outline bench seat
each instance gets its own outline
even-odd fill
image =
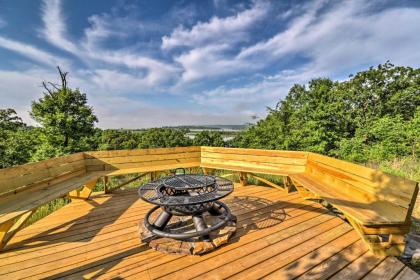
[[[54,199],[64,196],[73,190],[84,185],[87,182],[98,179],[102,174],[98,172],[96,173],[79,175],[58,183],[50,182],[36,186],[27,191],[21,192],[3,197],[0,200],[0,224],[10,220],[49,202]]]
[[[288,176],[295,182],[301,185],[331,204],[344,213],[350,216],[361,224],[370,226],[381,225],[396,225],[405,224],[407,221],[408,210],[395,204],[385,200],[376,200],[372,197],[367,196],[365,199],[346,194],[344,190],[337,188],[333,185],[329,185],[321,182],[313,175],[305,173],[293,174]]]

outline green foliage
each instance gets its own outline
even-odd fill
[[[222,133],[218,131],[213,131],[203,130],[196,134],[194,139],[193,140],[193,144],[196,146],[207,146],[222,147],[226,145],[226,144],[223,139]]]
[[[0,109],[0,168],[4,168],[16,165],[27,163],[31,158],[37,144],[37,130],[29,128],[22,122],[21,118],[17,116],[15,110],[11,109]]]
[[[152,148],[169,147],[188,146],[192,144],[192,142],[189,138],[185,136],[188,130],[184,129],[156,128],[144,130],[135,132],[124,130],[103,130],[102,132],[98,132],[99,136],[97,140],[99,150],[135,149],[140,148]]]
[[[99,132],[98,147],[99,150],[107,150],[128,149],[136,149],[140,140],[140,134],[129,131],[108,129],[103,131]]]
[[[47,92],[44,92],[44,96],[37,101],[33,101],[31,115],[43,128],[42,132],[46,143],[43,147],[46,155],[58,155],[76,152],[85,150],[89,148],[89,142],[88,138],[94,133],[94,124],[98,121],[96,116],[93,113],[93,108],[88,105],[86,94],[81,93],[78,89],[74,90],[67,88],[66,73],[62,73],[59,68],[59,72],[62,80],[62,86],[59,87],[51,83],[53,89],[48,88],[44,82],[44,86]]]
[[[0,109],[0,132],[9,131],[15,131],[19,128],[21,128],[25,126],[25,125],[22,121],[22,120],[17,114],[15,110],[10,108],[6,108],[8,109]]]
[[[415,69],[408,67],[397,67],[388,62],[377,67],[358,73],[347,81],[335,82],[328,79],[315,79],[310,81],[307,87],[303,85],[296,85],[291,88],[286,98],[278,103],[275,109],[270,109],[267,118],[262,120],[237,137],[233,141],[233,146],[244,147],[311,151],[355,161],[364,162],[375,160],[388,160],[396,157],[407,156],[418,156],[420,128],[419,118],[420,94],[420,69]]]
[[[420,130],[419,121],[419,112],[416,117],[409,121],[404,121],[403,117],[399,115],[393,117],[387,116],[371,122],[370,126],[366,127],[362,127],[357,129],[354,137],[350,139],[343,139],[340,143],[337,155],[341,158],[353,161],[361,162],[376,161],[391,160],[403,156],[411,155],[416,158],[420,154],[419,143]]]
[[[140,132],[140,141],[137,147],[140,148],[150,148],[171,147],[189,146],[193,143],[185,134],[189,131],[185,129],[154,128],[151,128]]]

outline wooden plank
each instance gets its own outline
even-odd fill
[[[370,182],[369,184],[373,186],[381,187],[386,186],[393,186],[393,187],[401,190],[406,193],[413,193],[415,186],[417,183],[413,181],[404,178],[391,175],[378,170],[373,169],[363,166],[344,161],[313,153],[309,153],[308,157],[308,161],[312,161],[328,166],[333,167],[334,169],[366,179],[368,180],[363,182]]]
[[[201,151],[204,152],[220,153],[231,154],[253,155],[258,156],[272,156],[290,158],[295,158],[306,159],[308,154],[307,152],[295,151],[270,150],[260,149],[251,149],[235,148],[213,147],[201,146]]]
[[[108,164],[96,165],[87,166],[87,171],[102,171],[117,170],[137,168],[143,168],[147,171],[158,171],[168,169],[172,169],[170,168],[161,169],[161,166],[178,165],[179,167],[183,167],[182,163],[187,165],[185,167],[194,162],[194,166],[199,166],[200,162],[198,158],[180,158],[178,159],[159,160],[147,162],[129,163]]]
[[[253,207],[244,206],[240,200],[230,206],[234,214],[238,214],[238,230],[231,243],[203,256],[179,256],[167,255],[148,249],[139,243],[137,229],[139,217],[143,216],[150,206],[137,199],[135,190],[118,191],[110,195],[101,195],[92,198],[92,205],[84,202],[71,203],[37,223],[25,229],[30,235],[22,234],[22,241],[28,240],[14,250],[0,254],[0,278],[12,279],[17,278],[38,278],[59,277],[69,279],[93,278],[98,279],[122,278],[127,279],[140,279],[155,278],[180,279],[185,277],[212,278],[233,275],[245,275],[248,279],[270,272],[289,269],[291,275],[295,276],[304,271],[308,272],[317,270],[327,272],[328,276],[338,275],[352,266],[350,277],[343,277],[335,279],[360,279],[378,264],[369,264],[368,253],[358,258],[363,249],[356,245],[359,241],[335,254],[344,244],[344,240],[350,241],[353,231],[347,231],[344,236],[336,233],[337,239],[331,235],[323,241],[318,240],[339,227],[350,229],[342,220],[327,214],[327,210],[315,203],[301,200],[296,194],[285,194],[269,188],[249,186],[242,188],[235,188],[233,196],[272,201],[265,206],[257,204]],[[285,209],[287,219],[270,227],[258,228],[266,224],[275,209]],[[329,221],[337,221],[328,226],[329,230],[324,226]],[[273,261],[268,270],[264,267]],[[288,265],[297,263],[297,268]],[[230,204],[235,201],[232,196]],[[376,261],[382,258],[373,257]]]
[[[235,171],[239,171],[250,172],[271,174],[280,175],[286,175],[296,173],[300,173],[304,172],[304,166],[298,166],[279,164],[273,164],[257,162],[247,162],[227,160],[222,160],[206,158],[201,158],[201,167],[205,167],[219,169],[223,169]]]
[[[306,211],[306,213],[295,218],[295,215],[291,213],[293,219],[287,220],[280,224],[274,226],[265,230],[257,230],[247,233],[244,237],[242,231],[236,233],[240,236],[234,238],[229,246],[224,246],[213,252],[196,258],[192,257],[178,259],[174,261],[169,261],[166,256],[161,256],[164,261],[166,257],[166,262],[162,262],[162,265],[154,263],[148,263],[148,267],[154,267],[146,272],[153,278],[172,279],[181,279],[187,275],[192,278],[214,269],[218,269],[236,260],[243,258],[256,250],[262,246],[267,246],[267,240],[271,240],[270,244],[274,244],[275,240],[271,236],[275,236],[277,240],[287,240],[302,231],[313,227],[320,223],[330,220],[333,217],[324,216],[320,213]],[[143,277],[144,267],[134,264],[130,269],[128,275],[134,275],[139,278]],[[217,276],[210,271],[208,277],[211,278]],[[126,276],[124,273],[120,276]]]
[[[41,169],[48,169],[60,165],[78,161],[83,160],[83,153],[78,153],[67,156],[64,156],[36,162],[29,163],[8,168],[0,169],[0,179],[11,179],[17,176],[24,176],[32,173],[37,171]]]
[[[341,211],[350,216],[362,225],[387,225],[404,224],[406,217],[406,209],[397,206],[391,203],[384,201],[375,201],[373,202],[360,200],[355,197],[341,193],[337,189],[324,185],[319,184],[317,179],[313,178],[309,175],[294,174],[289,176],[293,180],[298,182],[333,205]]]
[[[169,160],[173,159],[188,158],[193,158],[200,159],[201,152],[186,152],[182,153],[161,154],[153,155],[134,156],[118,157],[111,157],[97,158],[91,159],[93,158],[86,159],[86,166],[96,165],[111,164],[111,165],[118,164],[132,163],[147,162],[151,162],[151,164],[156,161]]]
[[[255,276],[247,275],[248,268],[259,267],[263,262],[283,253],[289,251],[296,246],[308,240],[312,239],[316,236],[333,228],[338,228],[342,222],[338,219],[325,219],[328,217],[323,216],[304,223],[312,225],[308,228],[302,224],[292,228],[288,229],[281,233],[270,235],[263,239],[250,243],[248,248],[243,247],[237,251],[235,255],[228,258],[224,255],[221,260],[225,260],[223,265],[206,268],[201,268],[199,276],[193,278],[196,279],[208,279],[214,277],[221,279],[233,277],[243,277],[247,274],[246,279],[255,279],[261,277],[262,275]],[[176,279],[178,275],[186,273],[186,270],[182,270],[177,273],[163,278],[164,279]],[[267,270],[267,274],[271,271]]]
[[[380,199],[384,199],[392,202],[405,208],[409,207],[415,188],[415,184],[406,184],[402,187],[393,185],[384,185],[382,181],[380,184],[370,179],[366,179],[346,172],[340,171],[332,167],[326,166],[312,161],[308,161],[307,168],[307,172],[319,177],[322,180],[327,182],[335,179],[337,185],[338,184],[344,185],[347,187],[353,188],[355,192],[368,193],[373,197]]]
[[[414,271],[408,267],[406,267],[393,279],[396,280],[420,280],[420,275],[418,274]]]
[[[54,241],[56,244],[61,238],[67,242],[79,240],[69,237],[80,238],[83,234],[83,238],[90,237],[89,232],[95,234],[98,229],[101,229],[101,234],[105,234],[110,226],[115,230],[120,223],[126,223],[132,221],[137,225],[138,218],[143,216],[150,207],[136,197],[134,200],[125,198],[121,201],[128,205],[122,205],[120,200],[112,200],[112,204],[119,204],[113,208],[105,207],[107,204],[101,206],[99,210],[88,207],[91,204],[83,204],[84,210],[77,216],[75,211],[70,208],[73,203],[62,208],[57,212],[65,212],[61,215],[57,215],[58,213],[54,213],[46,219],[44,219],[31,226],[31,228],[40,223],[39,229],[44,230],[50,227],[54,227],[56,223],[50,224],[45,223],[45,221],[54,218],[62,223],[69,216],[74,215],[83,219],[76,219],[76,223],[69,223],[69,227],[62,227],[51,232],[48,231],[43,234],[36,231],[31,235],[17,236],[13,239],[16,243],[22,240],[26,240],[25,246],[34,237],[34,241],[39,238],[44,242],[49,242]],[[291,205],[297,207],[295,200],[299,201],[298,196],[288,196],[284,198],[281,193],[276,192],[272,190],[265,190],[256,192],[255,188],[250,187],[234,191],[240,196],[251,196],[256,195],[262,199],[281,199],[288,205],[287,201],[291,199]],[[232,211],[239,215],[244,212],[257,210],[257,207],[248,207],[245,209],[241,206],[235,203],[231,203],[227,200],[231,207]],[[0,258],[7,257],[10,255],[8,253],[0,255]],[[281,207],[283,203],[276,203],[275,207]],[[19,248],[19,244],[15,245],[11,244],[12,248]],[[108,226],[109,223],[116,220],[118,217],[118,221]],[[24,252],[28,252],[32,249],[25,249]],[[303,202],[302,207],[308,205]],[[25,228],[25,233],[29,230]],[[64,211],[69,208],[72,210]]]
[[[139,173],[155,171],[163,171],[172,169],[183,168],[198,167],[200,163],[195,161],[191,161],[193,162],[186,162],[174,164],[159,165],[153,166],[147,166],[128,168],[116,170],[111,170],[105,171],[107,176],[114,176],[128,174]],[[89,173],[95,174],[98,172],[91,172]],[[104,174],[102,173],[97,173],[100,174]]]
[[[381,262],[385,259],[382,257],[375,256],[370,252],[368,251],[363,255],[338,272],[332,276],[329,280],[340,280],[344,279],[349,280],[359,280],[363,278],[370,271]]]
[[[375,280],[379,279],[384,280],[390,280],[394,278],[404,267],[404,264],[394,257],[387,257],[387,258],[367,274],[363,279],[366,280]]]
[[[51,260],[50,256],[45,256],[35,262],[33,258],[28,260],[29,262],[25,264],[22,263],[20,267],[13,266],[9,266],[8,269],[9,272],[18,270],[21,271],[23,269],[33,272],[28,268],[32,268],[39,262],[44,263],[44,267],[47,265],[46,262]],[[55,265],[63,259],[63,261],[67,261],[65,265],[68,266],[71,262],[75,262],[75,265],[79,266],[80,265],[79,261],[81,260],[74,258],[68,259],[69,256],[67,250],[64,253],[61,249],[59,253],[59,251],[55,250],[56,254],[60,254],[60,257],[57,256],[54,261],[54,265]],[[96,246],[90,245],[91,249],[86,248],[80,248],[83,250],[74,250],[71,256],[75,253],[80,255],[81,251],[85,253],[91,252],[91,250],[95,250],[95,252],[101,248],[105,247],[105,244],[96,244]],[[114,239],[113,243],[113,238],[108,238],[110,244],[116,244]],[[243,213],[250,211],[247,209],[242,209]],[[13,274],[13,276],[23,275],[21,274]],[[40,272],[37,267],[34,271]],[[125,238],[127,238],[127,234],[124,234]],[[134,239],[139,239],[136,235]],[[136,228],[133,224],[133,227],[136,231]],[[66,258],[65,259],[63,253],[65,254]],[[261,212],[261,209],[257,210]],[[242,217],[239,214],[238,217]],[[60,267],[57,268],[60,269]]]
[[[308,239],[304,239],[299,242],[286,251],[280,251],[274,250],[264,254],[261,252],[245,259],[241,262],[242,268],[247,268],[231,277],[233,279],[243,279],[243,277],[254,279],[264,277],[273,272],[295,261],[310,252],[347,233],[351,230],[349,226],[345,224],[337,224],[332,228],[327,228],[321,232],[322,234],[315,235]],[[302,237],[305,233],[301,233],[298,237]]]
[[[85,157],[86,159],[93,158],[121,157],[131,156],[154,155],[162,154],[162,155],[174,153],[193,152],[200,152],[201,148],[198,146],[190,146],[188,147],[184,147],[162,148],[140,149],[130,150],[122,150],[100,151],[84,152]]]
[[[302,280],[310,280],[314,279],[321,280],[327,279],[367,252],[368,250],[362,240],[359,240],[350,246],[346,248],[319,264],[314,267],[298,277],[297,279]],[[316,257],[313,259],[317,259]]]
[[[42,189],[31,192],[30,193],[26,192],[19,193],[12,197],[7,197],[7,200],[1,200],[0,209],[0,223],[7,221],[16,217],[39,206],[48,202],[56,198],[61,197],[67,194],[68,192],[77,188],[84,184],[86,182],[100,177],[94,174],[95,175],[80,176],[64,182],[59,184],[49,186]]]
[[[233,238],[232,243],[228,246],[224,246],[213,252],[199,257],[181,257],[170,261],[169,256],[161,255],[158,264],[152,259],[148,261],[148,267],[153,267],[148,272],[152,278],[157,278],[164,276],[168,276],[172,279],[179,279],[178,276],[183,277],[188,274],[191,279],[195,274],[191,269],[197,268],[198,274],[201,266],[201,273],[204,268],[214,267],[215,263],[225,264],[229,262],[226,254],[230,256],[242,251],[244,245],[249,244],[264,237],[277,232],[281,232],[292,225],[296,225],[300,222],[311,219],[317,213],[296,209],[289,212],[290,218],[283,222],[285,224],[278,224],[264,231],[254,230],[249,231],[244,229],[250,227],[256,220],[254,216],[249,223],[240,218],[237,232]],[[112,269],[106,272],[103,277],[108,279],[116,276],[125,271],[129,271],[131,275],[135,275],[137,278],[141,278],[144,271],[140,262],[139,256],[133,256],[117,263],[112,264]],[[89,277],[93,275],[88,273],[76,274],[75,277]],[[180,270],[184,268],[187,269],[185,272]],[[263,217],[264,213],[261,213],[261,220]],[[173,272],[177,274],[168,275]],[[96,273],[95,277],[99,276]]]
[[[298,165],[302,166],[306,164],[306,158],[285,157],[271,156],[267,156],[248,154],[243,154],[221,153],[209,152],[201,151],[201,158],[208,158],[225,160],[225,159],[229,160],[249,162],[275,163],[291,165]]]
[[[19,193],[26,192],[33,192],[38,190],[43,189],[52,185],[67,181],[68,180],[77,177],[82,176],[86,174],[86,171],[84,167],[83,169],[62,173],[62,174],[53,178],[48,177],[43,180],[30,183],[19,187],[15,189],[5,193],[0,194],[0,199],[1,201],[6,200],[9,198],[7,197],[12,197],[17,194]]]
[[[65,174],[85,170],[84,159],[79,159],[69,162],[63,163],[63,160],[72,160],[76,157],[66,158],[53,159],[57,161],[56,166],[52,160],[48,160],[48,163],[40,162],[28,166],[24,165],[16,167],[1,169],[0,178],[0,194],[5,195],[3,194],[15,191],[20,191],[23,189],[30,188],[33,184],[45,182]],[[79,154],[75,154],[79,157]]]
[[[107,238],[102,238],[97,242],[90,242],[84,246],[83,246],[82,250],[85,252],[89,252],[107,246],[115,244],[118,240],[115,238],[120,237],[121,242],[130,238],[136,237],[136,227],[134,222],[130,227],[126,222],[125,227],[120,227],[119,231],[115,230],[107,234]],[[21,254],[15,258],[15,262],[18,261],[22,264],[18,267],[13,263],[8,261],[8,265],[1,265],[1,271],[13,272],[24,269],[28,269],[40,263],[46,264],[52,261],[50,257],[47,253],[41,254],[43,253],[38,251],[29,255],[27,254],[23,255],[23,259]],[[80,243],[77,247],[73,246],[66,246],[66,250],[64,251],[62,246],[60,246],[61,250],[55,253],[56,257],[53,260],[66,259],[71,256],[75,256],[80,254]],[[243,219],[247,216],[245,215],[251,213],[251,209],[246,209],[239,213],[238,212],[238,216],[241,221],[238,225],[240,227],[245,225]],[[250,220],[250,222],[255,222],[255,220]],[[270,211],[268,209],[263,211]],[[259,211],[262,211],[260,208]]]
[[[312,268],[316,267],[318,265],[322,262],[343,250],[350,245],[353,245],[356,241],[360,240],[359,236],[353,231],[351,231],[335,239],[321,247],[279,269],[264,277],[264,279],[294,279],[301,275]],[[315,277],[310,278],[314,279]],[[359,245],[361,244],[359,241]]]

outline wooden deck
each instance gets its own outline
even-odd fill
[[[90,278],[109,279],[187,279],[191,278],[212,279],[221,279],[225,278],[246,279],[264,278],[273,279],[420,279],[418,275],[394,257],[381,258],[373,256],[352,227],[316,203],[304,200],[296,193],[287,194],[272,188],[257,186],[236,187],[234,194],[225,199],[238,219],[238,231],[229,244],[203,256],[190,256],[166,255],[155,251],[140,243],[137,224],[151,206],[138,199],[136,189],[120,191],[107,195],[95,195],[90,200],[74,202],[19,232],[6,247],[6,251],[0,254],[0,279],[41,278],[53,279],[57,278],[76,279]]]

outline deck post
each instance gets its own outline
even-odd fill
[[[243,172],[240,172],[239,175],[239,181],[241,186],[246,186],[247,184],[247,173]]]
[[[213,172],[213,170],[212,169],[203,167],[202,170],[203,170],[203,174],[207,175],[211,175]]]
[[[104,176],[103,179],[104,189],[104,193],[106,194],[108,194],[112,191],[109,188],[108,184],[109,182],[109,178],[108,176]]]

